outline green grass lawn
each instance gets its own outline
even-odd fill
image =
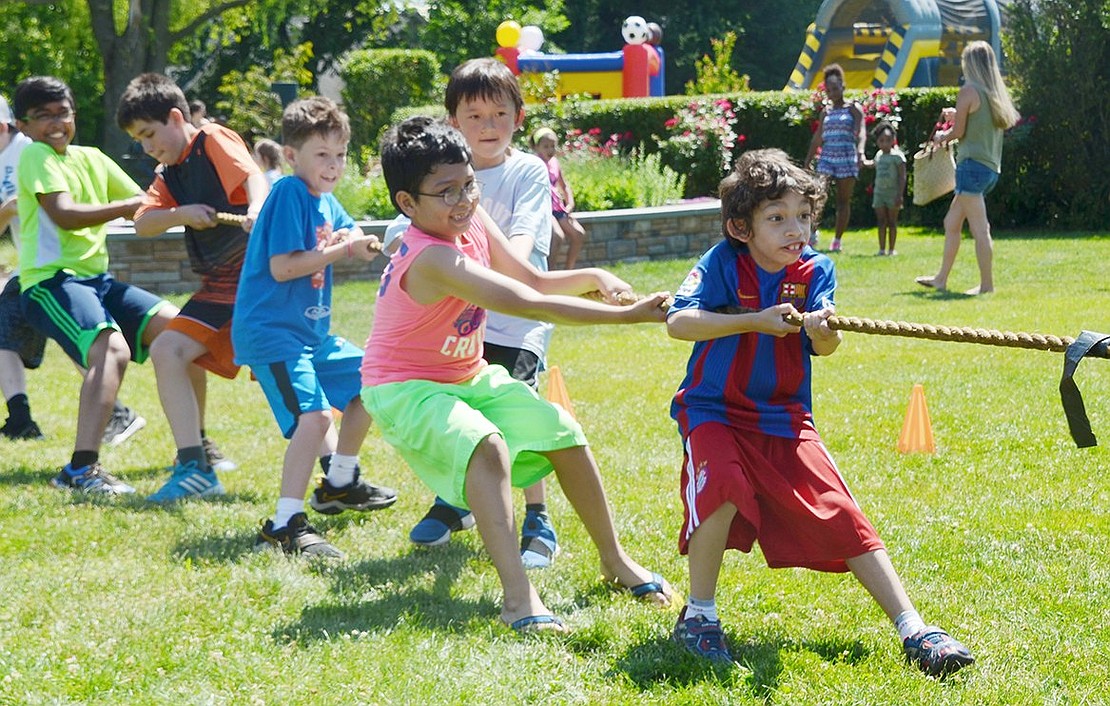
[[[49,440],[0,444],[0,704],[908,704],[1106,704],[1106,664],[1110,662],[1109,457],[1105,447],[1077,450],[1069,438],[1058,394],[1061,354],[848,333],[836,356],[814,362],[814,404],[819,428],[864,510],[875,523],[923,617],[946,628],[973,649],[978,664],[941,683],[904,666],[895,631],[851,575],[767,569],[759,553],[726,555],[718,602],[736,656],[748,669],[717,673],[668,642],[677,610],[659,611],[603,586],[595,552],[559,490],[549,500],[564,552],[551,569],[531,574],[545,600],[574,630],[569,638],[520,638],[498,623],[498,579],[473,530],[434,550],[415,549],[406,538],[432,497],[372,430],[361,456],[365,475],[401,491],[395,507],[366,516],[311,517],[349,557],[324,565],[250,551],[259,521],[273,513],[284,446],[261,393],[246,376],[210,384],[208,430],[241,469],[223,475],[227,497],[160,510],[135,499],[88,499],[52,490],[46,482],[70,454],[79,378],[53,343],[42,369],[29,374],[33,409]],[[685,591],[687,566],[675,547],[682,513],[677,481],[682,450],[667,409],[690,349],[657,326],[558,328],[551,349],[602,469],[624,543],[634,557]],[[1073,336],[1083,329],[1110,331],[1105,263],[1110,261],[1110,237],[1001,233],[996,243],[996,293],[978,299],[925,291],[912,278],[935,271],[943,239],[935,233],[906,230],[894,258],[878,258],[872,232],[850,232],[838,260],[840,314]],[[148,495],[161,485],[175,449],[157,399],[151,365],[130,367],[121,397],[150,421],[140,436],[102,456],[107,467]],[[934,455],[901,455],[895,448],[914,382],[924,385],[938,449]],[[1110,361],[1089,360],[1076,375],[1096,434],[1110,444]],[[360,344],[370,327],[374,296],[371,284],[348,284],[337,289],[335,328]],[[641,292],[677,288],[692,263],[673,260],[613,268]],[[959,292],[977,283],[971,243],[966,241],[950,285]]]

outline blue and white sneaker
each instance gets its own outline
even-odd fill
[[[475,519],[470,511],[451,505],[437,496],[434,504],[420,521],[413,528],[410,532],[409,538],[413,543],[424,546],[435,546],[443,544],[449,541],[452,533],[474,527]]]
[[[79,491],[92,494],[115,495],[135,493],[135,488],[121,481],[109,473],[97,462],[76,470],[68,464],[50,481],[51,485],[60,489]]]
[[[204,472],[199,470],[195,461],[191,461],[184,464],[178,463],[173,467],[170,479],[155,493],[147,498],[148,502],[161,503],[170,503],[193,497],[207,497],[219,495],[223,495],[225,491],[214,471]]]
[[[550,519],[546,513],[527,511],[522,525],[521,536],[521,554],[522,562],[525,568],[546,568],[551,565],[559,551],[556,533]]]

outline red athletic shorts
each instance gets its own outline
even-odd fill
[[[717,423],[704,423],[695,428],[686,440],[681,486],[684,508],[684,525],[680,534],[679,547],[681,554],[687,554],[689,539],[700,523],[727,502],[738,508],[730,529],[727,547],[749,553],[756,539],[770,568],[801,567],[837,573],[849,570],[844,560],[885,547],[860,509],[820,439],[791,439],[744,431]]]

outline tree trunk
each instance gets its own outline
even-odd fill
[[[140,73],[165,71],[169,46],[169,17],[171,0],[129,0],[128,14],[122,33],[117,32],[113,16],[112,0],[87,0],[94,35],[103,58],[105,91],[102,102],[106,114],[101,141],[105,152],[118,161],[127,153],[132,139],[116,125],[115,116],[119,100],[129,81]]]

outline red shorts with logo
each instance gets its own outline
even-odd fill
[[[727,502],[738,508],[729,532],[727,548],[749,552],[757,539],[769,567],[803,567],[822,571],[841,572],[849,570],[844,560],[885,547],[855,501],[820,438],[806,439],[783,438],[739,430],[717,422],[697,426],[686,439],[681,485],[684,507],[684,523],[679,542],[680,553],[687,554],[690,537],[701,523]]]

